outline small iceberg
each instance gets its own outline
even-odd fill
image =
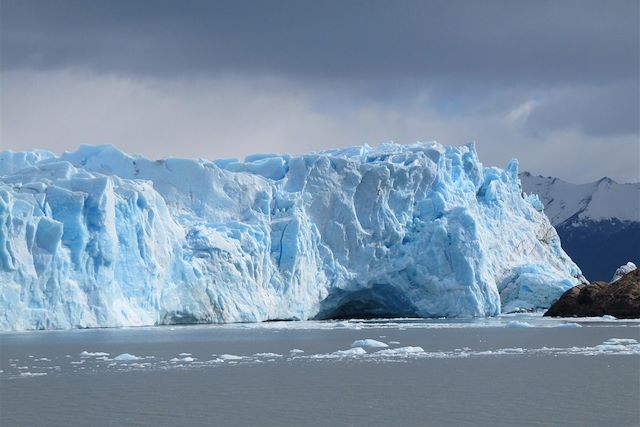
[[[103,352],[93,352],[83,351],[80,353],[80,357],[96,357],[109,356],[109,353]]]
[[[361,347],[356,347],[346,350],[340,350],[333,353],[331,354],[333,355],[343,357],[348,357],[362,355],[366,354],[366,351]]]
[[[533,327],[530,323],[526,322],[518,321],[509,321],[505,326],[509,328],[529,328]]]
[[[218,357],[221,359],[227,361],[233,361],[242,360],[243,358],[244,357],[240,356],[229,354],[223,354]]]
[[[196,360],[192,357],[188,356],[181,358],[173,358],[169,361],[173,363],[184,362],[192,362]]]
[[[392,349],[387,349],[378,351],[375,353],[376,355],[387,356],[408,355],[409,354],[424,353],[424,349],[419,346],[408,346]]]
[[[122,353],[114,358],[114,360],[119,361],[131,361],[138,360],[142,359],[142,358],[129,353]]]
[[[377,340],[371,339],[361,339],[363,340],[358,340],[354,341],[351,345],[352,348],[360,347],[365,348],[385,348],[390,347],[385,343]]]

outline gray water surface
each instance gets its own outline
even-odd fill
[[[235,426],[258,425],[361,426],[495,425],[640,426],[640,324],[636,322],[555,320],[523,316],[479,321],[408,321],[272,323],[268,324],[56,331],[0,334],[0,421],[2,426],[133,425],[196,425]],[[389,344],[389,348],[365,348],[366,354],[345,355],[334,352],[349,349],[354,340],[369,338]],[[124,352],[135,356],[137,360],[114,360]],[[411,346],[413,352],[394,351]]]

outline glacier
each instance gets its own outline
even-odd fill
[[[0,330],[44,329],[365,317],[492,317],[502,312],[546,308],[567,289],[586,280],[565,252],[536,195],[523,194],[515,159],[503,169],[481,165],[474,144],[452,147],[433,142],[404,145],[391,143],[331,150],[301,155],[256,154],[241,160],[175,159],[153,160],[137,155],[129,155],[112,146],[86,146],[58,155],[46,151],[0,152]]]

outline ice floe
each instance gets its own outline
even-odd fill
[[[142,359],[142,358],[129,353],[122,353],[115,357],[114,360],[119,361],[131,361],[138,360]]]
[[[377,340],[371,339],[360,339],[362,340],[357,340],[352,343],[351,346],[353,348],[357,347],[368,348],[385,348],[389,345],[385,343]]]
[[[244,358],[241,356],[230,354],[223,354],[218,357],[221,359],[227,361],[234,361],[241,360]]]
[[[111,354],[104,352],[93,352],[83,351],[80,353],[80,357],[93,357],[108,356]]]

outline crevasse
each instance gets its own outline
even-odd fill
[[[84,146],[58,156],[45,151],[0,153],[0,330],[10,330],[188,323],[250,322],[279,319],[409,316],[492,316],[508,310],[546,308],[567,289],[583,280],[579,269],[561,249],[559,238],[543,212],[538,197],[522,193],[516,160],[503,169],[482,167],[473,145],[449,148],[433,142],[408,145],[384,144],[376,148],[363,146],[303,155],[253,155],[241,162],[233,159],[215,161],[176,159],[152,161],[140,156],[130,156],[111,146]]]

